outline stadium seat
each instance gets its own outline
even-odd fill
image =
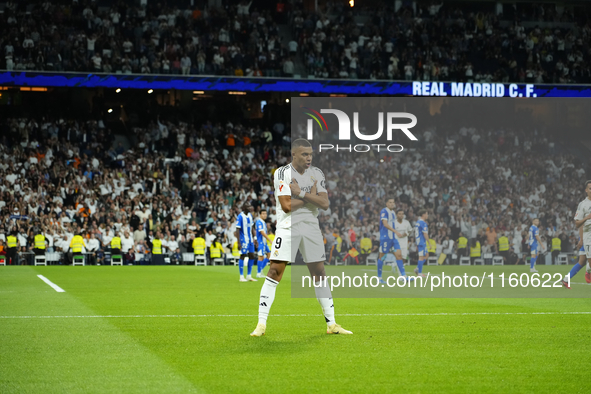
[[[123,259],[122,255],[112,255],[111,258],[111,265],[123,265]]]
[[[84,266],[85,264],[85,256],[83,255],[74,255],[73,258],[73,262],[72,264],[73,266],[80,265]]]
[[[204,254],[195,254],[194,256],[194,260],[193,260],[195,265],[207,265],[206,262],[206,258]]]
[[[377,261],[379,256],[378,253],[372,253],[370,254],[369,254],[366,260],[366,264],[367,266],[372,265],[376,265],[377,267]]]
[[[2,255],[0,255],[0,265],[2,265],[6,266],[6,256]]]
[[[224,265],[224,259],[221,257],[217,257],[219,258],[215,258],[211,259],[211,264],[215,266],[216,264],[223,265]]]
[[[474,265],[480,264],[478,265],[482,265],[486,264],[484,262],[485,260],[482,257],[474,259]]]
[[[53,252],[49,253],[46,253],[46,262],[49,264],[54,263],[54,264],[59,262],[61,257],[61,254],[58,252]]]
[[[346,259],[342,259],[341,257],[337,256],[335,259],[335,266],[342,265],[347,265]]]
[[[493,261],[493,254],[491,253],[484,253],[482,257],[483,261],[482,265],[484,265],[490,262],[491,265]]]
[[[427,265],[429,266],[434,265],[438,265],[438,258],[436,256],[432,256],[427,259]]]
[[[44,255],[35,255],[35,266],[41,265],[45,266],[47,265],[46,260],[46,256]]]
[[[194,263],[194,254],[189,252],[187,253],[182,253],[181,256],[181,261],[184,263]]]
[[[471,265],[470,261],[470,257],[461,257],[460,260],[459,265]]]
[[[568,258],[567,254],[562,253],[557,256],[556,265],[568,264]]]
[[[226,253],[226,258],[228,262],[232,265],[237,266],[239,262],[239,256],[235,256],[231,253]],[[197,255],[196,258],[197,260]],[[205,265],[204,263],[203,265]],[[256,262],[255,263],[256,265]]]
[[[504,265],[504,260],[502,256],[495,255],[493,258],[492,265]]]

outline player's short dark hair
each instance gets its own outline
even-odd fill
[[[591,180],[587,180],[585,184],[585,188],[587,188],[588,185],[591,184]]]
[[[403,212],[405,211],[401,208],[399,209],[398,210],[397,208],[396,213],[401,212],[405,213]]]
[[[420,209],[417,214],[418,214],[419,217],[422,217],[427,211],[424,209]]]
[[[311,143],[306,139],[302,138],[300,138],[293,141],[291,147],[292,151],[296,149],[298,147],[312,147]]]
[[[387,197],[386,200],[386,202],[390,200],[395,200],[395,198],[393,197]]]

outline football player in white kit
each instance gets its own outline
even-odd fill
[[[408,257],[408,246],[409,235],[413,234],[414,230],[413,226],[405,218],[404,210],[398,209],[396,212],[396,219],[393,223],[395,229],[404,237],[395,236],[399,243],[403,262],[402,265],[398,264],[398,269],[401,276],[406,276],[404,266],[404,262]],[[394,265],[393,270],[394,272]]]
[[[591,179],[585,182],[585,191],[588,197],[579,203],[575,217],[575,224],[580,234],[582,233],[583,248],[587,259],[587,268],[586,279],[589,284],[591,277],[589,266],[591,262]],[[563,286],[570,289],[570,278],[574,277],[583,266],[581,260],[579,263],[575,264],[571,270],[562,281]]]
[[[250,335],[259,337],[265,334],[267,318],[275,296],[276,288],[280,281],[288,262],[294,262],[298,249],[316,284],[326,276],[324,267],[325,253],[323,238],[317,218],[319,209],[327,209],[329,204],[324,175],[320,169],[311,166],[313,150],[309,141],[305,139],[296,139],[292,144],[292,163],[277,169],[274,175],[274,185],[277,213],[277,227],[275,239],[272,246],[270,266],[260,294],[259,307],[259,321],[255,329]],[[316,296],[322,308],[327,325],[327,334],[353,334],[335,323],[334,306],[330,289],[324,286],[320,287],[315,286]]]

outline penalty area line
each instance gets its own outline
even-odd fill
[[[0,316],[0,319],[53,319],[84,318],[199,318],[254,317],[258,317],[258,315],[252,314],[230,314],[226,315],[220,314],[205,314],[203,315],[73,315],[51,316]],[[454,316],[501,315],[591,315],[591,312],[468,312],[464,313],[460,312],[452,313],[413,313],[387,314],[339,314],[339,316],[350,317],[389,317],[420,316]],[[281,315],[269,315],[272,317],[318,317],[318,314],[283,314]]]
[[[37,275],[39,278],[55,290],[57,291],[55,292],[66,292],[62,288],[58,286],[42,275]]]

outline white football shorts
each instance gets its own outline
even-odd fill
[[[583,236],[583,243],[584,253],[589,260],[591,257],[591,232],[584,231]],[[582,253],[578,254],[582,256]]]
[[[404,260],[406,260],[408,256],[408,246],[406,247],[401,246],[401,252],[403,261]]]
[[[275,239],[272,245],[271,257],[270,261],[283,261],[294,262],[299,248],[305,263],[323,262],[326,260],[324,243],[322,234],[317,223],[304,222],[292,223],[292,229],[277,229]]]

